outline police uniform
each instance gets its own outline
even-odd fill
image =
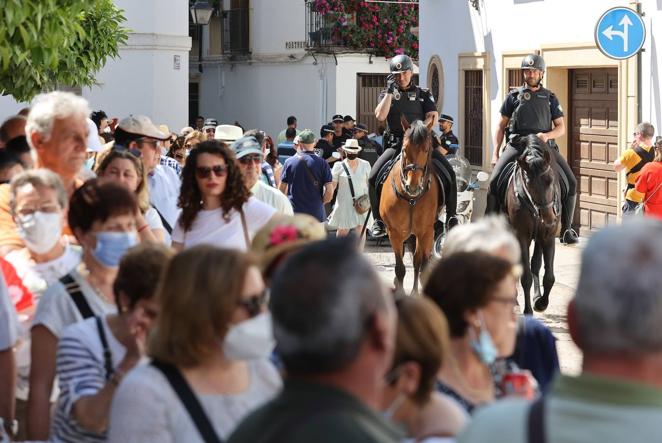
[[[371,190],[375,189],[377,178],[382,167],[400,152],[404,136],[404,130],[401,120],[401,114],[411,123],[416,120],[424,121],[426,114],[437,110],[431,93],[428,89],[422,88],[412,82],[406,90],[399,90],[393,95],[389,112],[386,119],[387,127],[384,137],[384,151],[374,164],[371,171],[369,179]],[[450,176],[450,182],[445,197],[447,218],[454,217],[456,212],[457,191],[454,171],[446,159],[438,151],[433,150],[432,157],[444,166],[448,174],[441,173],[442,177]],[[379,211],[379,193],[375,191],[370,192],[373,216],[377,220],[382,220]],[[383,100],[388,91],[384,88],[379,97],[379,103]]]
[[[564,116],[562,108],[555,94],[545,88],[541,87],[534,91],[525,85],[511,92],[506,98],[500,110],[503,116],[511,118],[506,133],[507,137],[514,134],[521,136],[549,132],[553,129],[552,125],[553,121]],[[567,195],[563,203],[563,208],[565,215],[562,219],[563,223],[562,236],[571,226],[576,196],[576,179],[566,160],[561,156],[555,142],[549,140],[551,154],[555,155],[557,171],[565,175],[568,183]],[[492,172],[489,190],[487,212],[497,212],[499,206],[497,185],[499,177],[506,165],[517,160],[521,152],[508,142],[504,151],[499,158]]]
[[[459,142],[457,137],[453,134],[452,130],[451,130],[446,133],[441,133],[443,134],[439,137],[441,145],[441,146],[449,152],[449,153],[453,151],[453,148],[450,147],[450,145],[459,145]]]

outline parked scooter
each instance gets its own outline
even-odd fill
[[[456,176],[457,190],[457,203],[456,216],[460,224],[465,224],[470,222],[473,211],[473,204],[475,200],[474,191],[480,188],[480,183],[488,180],[489,176],[486,172],[480,171],[476,174],[476,178],[472,180],[472,170],[468,160],[464,157],[456,144],[449,145],[453,153],[446,156],[454,171]],[[442,231],[437,235],[433,244],[433,255],[437,258],[441,258],[441,251],[447,235],[445,222]],[[446,213],[444,209],[439,218],[442,222],[446,220]]]

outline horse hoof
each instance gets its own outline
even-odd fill
[[[542,297],[536,297],[534,300],[533,306],[535,311],[538,312],[544,312],[547,308],[549,303],[549,299],[541,296]]]

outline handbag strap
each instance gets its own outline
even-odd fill
[[[83,294],[80,286],[69,273],[60,278],[60,282],[64,285],[65,289],[76,306],[83,319],[85,319],[95,316],[87,300]]]
[[[239,210],[243,231],[245,241],[247,249],[248,250],[250,250],[251,246],[250,238],[247,226],[247,224],[243,208],[240,208]]]
[[[112,354],[110,350],[104,329],[102,324],[102,320],[100,316],[95,316],[99,337],[102,345],[103,351],[103,355],[105,371],[106,372],[105,377],[107,381],[115,371],[112,364]]]
[[[350,172],[345,162],[341,162],[342,166],[344,169],[348,177],[348,180],[352,199],[355,199],[355,194],[351,176]]]
[[[156,368],[162,372],[186,409],[205,443],[223,443],[217,434],[212,425],[199,400],[188,384],[183,376],[176,366],[156,360],[152,360],[151,364]]]
[[[546,443],[544,414],[545,410],[545,400],[544,396],[541,396],[531,404],[529,408],[527,428],[527,439],[528,443]]]
[[[154,208],[157,213],[158,214],[165,229],[168,233],[170,236],[172,233],[172,228],[168,222],[158,209],[157,207],[152,204],[151,207]]]
[[[662,184],[662,182],[660,182],[651,194],[648,196],[646,198],[643,202],[644,205],[652,198],[659,189]]]
[[[321,194],[321,190],[319,181],[317,180],[311,170],[306,161],[304,156],[302,154],[298,154],[301,163],[303,163],[304,167],[309,178],[312,182],[315,187],[319,189],[320,198],[322,197]]]

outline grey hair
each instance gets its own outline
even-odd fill
[[[87,100],[70,92],[57,91],[41,94],[36,97],[27,118],[26,131],[27,141],[33,149],[31,137],[32,133],[39,133],[45,140],[49,140],[52,132],[54,120],[68,118],[74,116],[80,116],[84,119],[90,114],[90,110]]]
[[[592,236],[582,255],[581,272],[574,300],[574,307],[578,325],[578,344],[585,353],[613,353],[644,354],[662,351],[662,274],[662,222],[642,218],[629,221],[622,225],[605,228]]]
[[[520,264],[521,254],[519,243],[510,229],[505,217],[498,215],[486,216],[475,222],[463,225],[458,225],[450,231],[444,243],[442,251],[442,256],[446,256],[459,252],[473,252],[477,251],[492,254],[500,250],[505,250],[508,259],[514,264]]]
[[[40,186],[53,189],[56,193],[58,203],[64,210],[68,205],[68,196],[61,179],[58,175],[50,170],[41,168],[29,170],[22,172],[13,177],[10,183],[10,210],[14,213],[16,196],[19,190],[26,185],[31,185],[35,187]]]
[[[344,368],[356,358],[363,343],[369,320],[378,310],[385,309],[387,301],[381,281],[371,264],[356,249],[350,239],[331,239],[313,244],[287,260],[275,276],[271,290],[271,308],[274,332],[279,354],[289,372],[303,374],[331,372]]]
[[[655,129],[653,125],[651,123],[647,122],[643,122],[637,125],[637,132],[639,132],[643,137],[647,139],[651,139],[654,135],[655,133]]]

